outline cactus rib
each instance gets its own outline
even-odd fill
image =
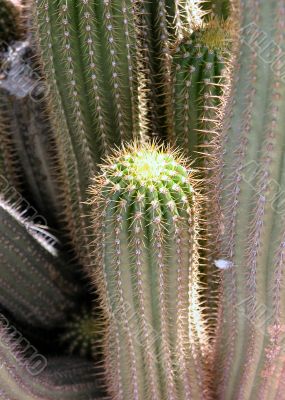
[[[258,2],[254,1],[233,2],[235,12],[239,18],[241,39],[236,44],[235,58],[232,64],[231,83],[225,98],[224,107],[224,119],[221,131],[221,142],[217,142],[217,155],[220,171],[216,187],[222,213],[222,219],[216,223],[221,227],[217,243],[221,258],[229,261],[232,267],[223,272],[222,283],[220,317],[216,343],[216,362],[222,367],[217,375],[219,384],[217,390],[221,399],[278,398],[279,382],[284,363],[280,346],[283,337],[284,305],[283,279],[280,274],[283,256],[284,224],[282,198],[284,183],[284,115],[283,111],[285,99],[284,85],[282,80],[283,66],[279,57],[281,48],[284,52],[284,17],[285,9],[283,1]]]
[[[198,264],[198,211],[193,184],[189,182],[188,171],[177,154],[149,144],[141,146],[134,145],[117,152],[103,167],[102,175],[96,179],[91,191],[93,197],[95,222],[102,231],[104,248],[100,265],[91,275],[97,281],[109,326],[106,342],[106,368],[110,394],[119,399],[131,398],[140,399],[172,399],[209,398],[206,385],[207,376],[202,359],[207,350],[208,343],[199,302],[200,290]],[[102,217],[98,215],[98,200],[101,205]]]
[[[14,336],[9,329],[8,321],[1,321],[0,330],[0,391],[1,399],[6,400],[82,400],[90,399],[91,400],[104,399],[104,395],[101,390],[99,384],[94,377],[96,370],[91,363],[77,359],[52,358],[48,360],[40,354],[34,354],[29,356],[21,350],[21,345],[16,345]],[[35,351],[30,344],[29,349]]]
[[[23,211],[18,211],[0,198],[0,236],[1,248],[0,253],[1,263],[0,282],[1,280],[0,300],[1,306],[11,313],[15,319],[25,324],[33,324],[34,326],[49,327],[55,326],[64,316],[65,312],[75,307],[79,287],[74,283],[75,279],[58,256],[54,254],[55,250],[49,240],[44,237],[39,226],[22,217]]]

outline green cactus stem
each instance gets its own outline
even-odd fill
[[[225,20],[229,17],[230,11],[230,0],[208,0],[205,2],[205,6],[206,10],[210,11],[211,14],[219,17]]]
[[[100,388],[100,382],[95,379],[96,369],[91,363],[75,358],[47,358],[41,354],[17,332],[17,339],[15,336],[14,327],[10,326],[9,322],[6,318],[2,318],[0,328],[0,395],[3,400],[90,400],[107,399]]]
[[[102,156],[110,151],[110,146],[117,145],[134,137],[143,135],[141,127],[145,128],[147,124],[140,119],[144,114],[145,100],[141,92],[145,90],[141,70],[142,66],[137,63],[142,44],[141,27],[136,25],[137,20],[142,21],[139,3],[128,0],[120,1],[99,1],[89,0],[79,4],[77,1],[69,1],[35,0],[34,5],[34,22],[44,73],[47,79],[50,94],[49,109],[54,130],[59,162],[58,175],[61,181],[62,195],[65,219],[68,224],[77,252],[85,264],[89,257],[86,253],[87,243],[84,239],[88,236],[89,219],[83,217],[89,214],[89,208],[83,203],[86,198],[86,190],[89,185],[89,179],[93,175]],[[137,87],[142,84],[139,93]]]
[[[96,179],[91,190],[95,220],[94,230],[102,232],[103,249],[97,248],[94,254],[99,254],[98,266],[91,268],[91,275],[98,285],[106,316],[108,332],[106,336],[105,355],[106,377],[110,394],[117,399],[209,399],[207,381],[208,377],[203,361],[208,349],[207,335],[204,324],[202,310],[199,303],[200,281],[198,266],[198,255],[199,195],[185,163],[179,155],[169,150],[149,144],[142,146],[134,145],[126,148],[108,159],[107,164],[102,167],[102,174]],[[99,216],[98,201],[101,206]]]
[[[1,179],[0,184],[0,193],[2,193],[8,183],[14,187],[20,188],[19,169],[19,163],[16,154],[16,150],[13,144],[13,141],[10,134],[11,132],[11,120],[8,118],[6,102],[0,88],[0,175]]]
[[[1,265],[0,274],[0,306],[5,309],[18,321],[25,324],[42,327],[52,327],[56,325],[65,317],[65,313],[75,307],[78,294],[79,286],[74,283],[76,279],[58,255],[54,242],[54,238],[43,228],[44,220],[39,216],[35,216],[34,222],[29,218],[24,216],[23,210],[11,206],[0,198],[0,261]]]
[[[169,119],[173,121],[173,129],[169,138],[183,148],[190,157],[197,160],[197,152],[205,151],[205,146],[211,139],[215,132],[214,125],[218,117],[220,98],[222,91],[224,61],[229,43],[229,28],[228,24],[215,19],[209,22],[202,28],[185,38],[174,47],[173,52],[172,75],[172,115],[169,115]]]
[[[221,139],[213,143],[217,150],[216,158],[219,171],[215,180],[216,195],[220,200],[220,212],[216,221],[219,231],[217,235],[217,245],[220,261],[216,265],[228,267],[222,273],[221,303],[216,343],[216,356],[213,366],[219,399],[238,400],[259,399],[276,400],[284,397],[283,387],[285,362],[283,349],[284,343],[285,310],[284,269],[284,198],[285,180],[284,155],[285,137],[284,132],[285,124],[284,111],[285,105],[284,64],[285,38],[284,29],[285,7],[284,1],[242,1],[233,1],[233,12],[239,22],[238,35],[230,71],[231,82],[225,94],[223,110],[224,118],[220,133]]]

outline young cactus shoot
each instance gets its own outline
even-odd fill
[[[208,343],[200,303],[200,280],[198,268],[198,234],[199,224],[198,195],[193,178],[185,162],[177,152],[152,144],[139,145],[135,144],[117,152],[102,168],[102,174],[95,179],[91,191],[94,214],[94,231],[100,231],[102,236],[95,253],[100,256],[91,272],[98,285],[102,303],[107,315],[106,327],[108,332],[104,348],[105,354],[108,389],[113,399],[142,399],[153,400],[174,399],[178,400],[191,399],[207,399],[209,395],[206,383],[207,377],[203,363]]]

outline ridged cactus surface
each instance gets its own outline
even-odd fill
[[[185,149],[186,153],[193,159],[202,158],[198,156],[198,152],[206,152],[205,148],[215,134],[216,121],[218,117],[220,100],[224,78],[223,74],[224,62],[229,44],[229,26],[217,19],[213,19],[190,35],[186,36],[175,45],[172,50],[172,95],[172,111],[168,118],[173,127],[169,137],[177,145]]]
[[[106,399],[103,394],[100,388],[100,383],[94,379],[94,374],[96,370],[91,363],[77,359],[55,358],[47,359],[39,353],[35,353],[35,348],[24,342],[23,337],[18,336],[18,345],[13,334],[11,334],[8,320],[1,320],[0,331],[0,395],[2,400],[89,400]],[[27,354],[23,353],[21,346],[27,347]]]
[[[219,256],[227,267],[222,274],[222,290],[220,298],[219,325],[216,342],[216,357],[214,369],[218,386],[218,398],[231,400],[266,399],[284,399],[284,391],[285,366],[284,359],[285,294],[284,285],[284,204],[285,170],[284,166],[285,126],[284,110],[285,104],[284,65],[283,56],[285,49],[285,1],[244,1],[234,2],[235,17],[239,18],[239,37],[235,44],[234,58],[231,63],[232,80],[226,94],[221,139],[217,144],[217,155],[220,172],[216,182],[217,195],[220,199],[220,212],[216,224],[221,228],[216,242]]]
[[[87,226],[89,222],[84,216],[89,213],[88,207],[83,204],[90,178],[97,169],[97,165],[103,155],[109,152],[110,147],[131,139],[137,135],[141,135],[146,123],[142,122],[145,117],[144,110],[146,106],[144,98],[144,69],[148,69],[147,60],[141,57],[138,63],[138,58],[142,51],[143,11],[140,3],[129,1],[96,1],[90,0],[80,3],[76,1],[65,1],[37,0],[34,4],[34,20],[44,73],[47,79],[50,94],[49,109],[52,119],[59,160],[58,172],[63,201],[64,215],[81,261],[89,256],[84,251],[87,245],[83,238],[87,236]]]
[[[102,174],[95,181],[91,191],[94,213],[94,229],[101,231],[102,237],[96,241],[104,244],[102,248],[97,248],[94,254],[100,254],[98,267],[91,267],[91,275],[98,285],[103,307],[106,313],[108,331],[105,344],[106,376],[109,391],[113,399],[205,399],[209,398],[206,373],[203,358],[207,351],[208,344],[200,301],[200,279],[198,267],[198,243],[199,209],[198,194],[191,174],[179,155],[167,149],[159,148],[154,145],[147,144],[130,146],[110,157],[102,170]]]
[[[79,286],[75,283],[76,279],[71,270],[57,254],[54,245],[54,241],[40,224],[35,224],[28,218],[21,217],[23,210],[14,208],[8,203],[3,201],[0,196],[0,261],[1,265],[0,280],[0,303],[3,308],[9,311],[14,318],[24,324],[43,327],[52,327],[58,324],[64,317],[65,313],[75,307],[78,294]]]

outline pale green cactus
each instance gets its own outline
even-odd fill
[[[91,276],[98,285],[103,307],[106,311],[107,331],[105,338],[105,358],[106,376],[109,391],[113,398],[124,399],[210,399],[207,373],[204,363],[208,348],[207,334],[200,305],[200,279],[198,266],[199,194],[195,188],[195,181],[191,177],[191,173],[179,155],[167,149],[147,144],[143,146],[134,145],[117,152],[103,167],[102,173],[95,181],[91,191],[94,214],[94,230],[102,233],[96,243],[103,243],[103,248],[99,245],[94,254],[98,255],[98,266],[91,269]]]
[[[213,369],[216,378],[218,398],[231,400],[240,399],[280,399],[284,397],[283,387],[284,377],[284,358],[283,347],[285,315],[284,300],[284,212],[284,126],[285,89],[284,80],[284,55],[285,45],[284,26],[285,6],[284,1],[248,1],[232,2],[239,22],[233,58],[229,65],[231,82],[225,94],[222,123],[219,138],[212,143],[216,149],[216,178],[213,182],[219,202],[220,209],[214,222],[217,226],[216,241],[219,259],[216,265],[226,268],[222,273],[222,287],[220,295],[220,306],[215,348],[216,354]]]

